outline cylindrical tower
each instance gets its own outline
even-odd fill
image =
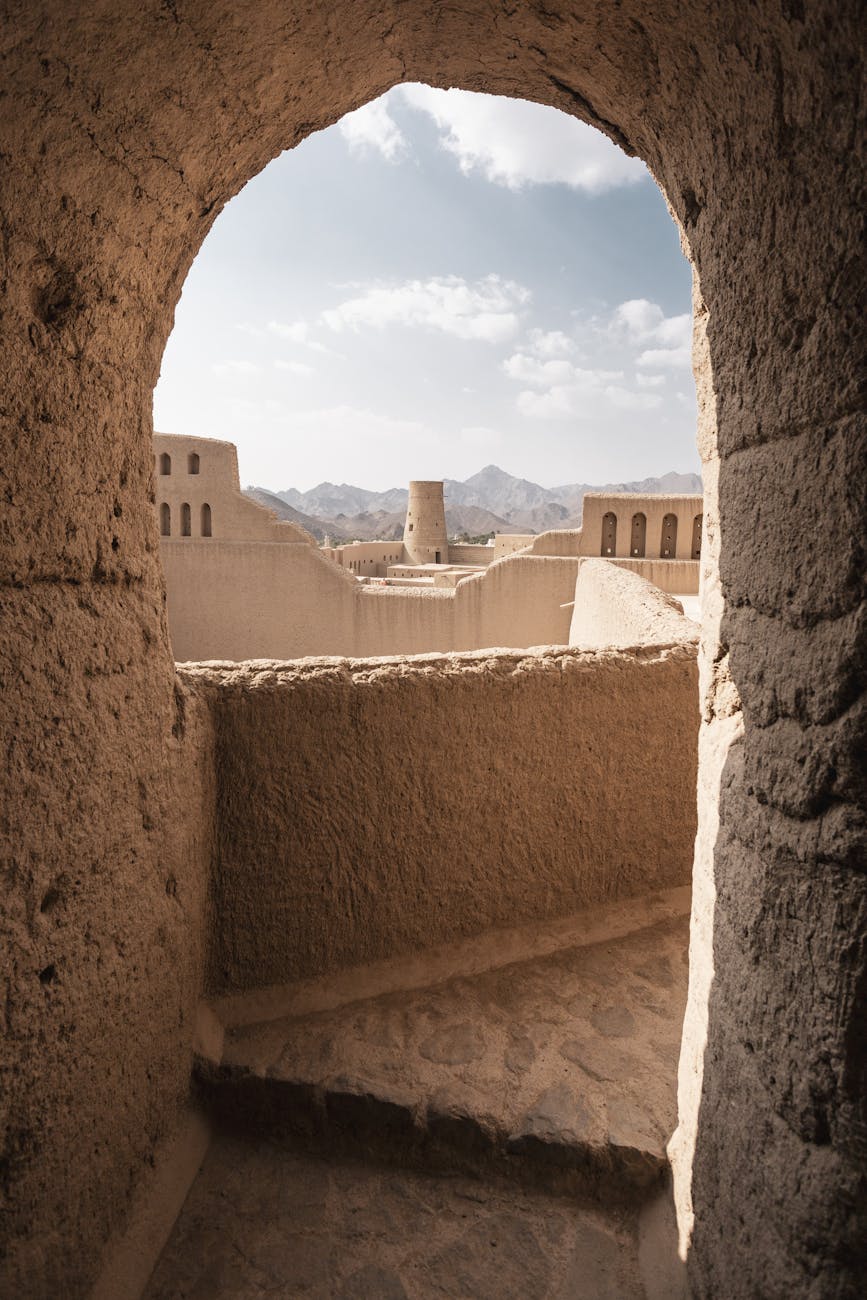
[[[407,562],[413,564],[448,563],[448,550],[442,481],[411,481],[409,485],[408,504],[404,533],[404,544]]]

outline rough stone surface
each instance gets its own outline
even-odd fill
[[[696,369],[706,492],[702,669],[704,705],[690,998],[681,1070],[677,1197],[697,1295],[843,1297],[861,1293],[865,1250],[865,850],[863,760],[865,490],[863,256],[863,11],[854,0],[761,0],[749,6],[688,0],[651,9],[639,0],[570,6],[364,0],[331,4],[158,0],[8,0],[0,58],[2,357],[2,718],[15,743],[0,808],[11,930],[7,1099],[14,1115],[4,1162],[12,1294],[82,1294],[183,1077],[182,1019],[193,967],[159,957],[163,936],[195,933],[194,913],[176,930],[168,879],[188,898],[195,853],[175,850],[192,823],[187,796],[178,832],[171,793],[174,678],[168,656],[151,500],[151,395],[185,273],[223,204],[274,155],[404,78],[530,97],[578,114],[645,159],[665,192],[695,268]]]
[[[482,652],[372,661],[313,659],[298,662],[187,666],[181,674],[210,701],[215,726],[219,825],[214,883],[214,932],[208,987],[213,994],[284,983],[522,921],[564,915],[595,903],[684,884],[689,878],[693,847],[697,677],[694,645],[633,651]]]
[[[459,1177],[447,1179],[353,1164],[323,1163],[266,1143],[223,1137],[215,1142],[145,1294],[145,1300],[252,1300],[266,1294],[329,1300],[489,1300],[502,1297],[541,1300],[645,1300],[635,1219],[595,1213],[569,1202]]]
[[[353,1001],[332,1010],[237,1028],[228,1032],[219,1068],[201,1065],[206,1092],[222,1122],[256,1130],[272,1125],[324,1150],[347,1146],[380,1157],[447,1168],[492,1169],[553,1187],[569,1185],[608,1201],[640,1196],[661,1179],[666,1167],[665,1144],[676,1122],[675,1081],[686,988],[686,917],[682,916],[608,942],[570,948],[429,987]],[[496,961],[497,935],[485,935],[475,945]]]

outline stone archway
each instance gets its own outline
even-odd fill
[[[167,646],[152,490],[150,399],[179,291],[194,254],[223,204],[276,153],[404,79],[524,96],[574,112],[647,161],[665,191],[695,267],[695,351],[705,483],[700,803],[688,1016],[681,1069],[681,1124],[673,1147],[685,1244],[691,1230],[690,1271],[698,1295],[759,1295],[770,1276],[785,1295],[818,1294],[858,1264],[857,1133],[863,1089],[864,923],[860,697],[865,650],[861,626],[864,457],[852,346],[859,311],[860,162],[851,112],[858,84],[859,12],[854,3],[707,7],[691,0],[657,17],[636,0],[568,9],[357,1],[328,6],[164,4],[51,5],[37,2],[13,13],[4,57],[2,274],[4,278],[4,662],[16,665],[3,687],[11,744],[7,757],[14,957],[8,1005],[18,1066],[11,1101],[9,1173],[12,1283],[39,1271],[47,1288],[79,1295],[92,1276],[105,1233],[122,1221],[138,1171],[186,1089],[199,954],[186,940],[204,889],[207,832],[176,801],[185,766],[195,762]]]

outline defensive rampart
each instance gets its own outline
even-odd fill
[[[315,655],[373,656],[567,643],[570,611],[561,607],[573,597],[578,558],[512,556],[461,582],[455,590],[412,590],[361,585],[317,549],[303,543],[225,542],[214,548],[208,541],[194,538],[162,544],[162,559],[166,571],[169,623],[176,661],[264,658],[284,659]]]
[[[568,643],[582,649],[676,643],[697,640],[698,626],[685,617],[681,605],[672,597],[639,574],[603,559],[582,559],[579,564]]]
[[[486,928],[566,914],[591,904],[689,882],[694,834],[698,719],[696,649],[693,643],[637,650],[584,653],[568,649],[372,661],[348,660],[186,666],[180,676],[210,714],[214,731],[217,802],[209,987],[212,993],[272,985],[478,933]]]

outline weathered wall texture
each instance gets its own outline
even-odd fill
[[[327,654],[363,656],[424,653],[501,646],[517,647],[567,643],[570,612],[560,607],[572,599],[578,560],[513,556],[466,580],[453,590],[424,590],[362,586],[313,546],[226,541],[217,546],[196,537],[162,544],[168,594],[168,610],[174,656],[181,662],[210,659],[285,658]]]
[[[208,981],[212,993],[276,984],[478,933],[487,927],[561,915],[595,903],[688,882],[695,830],[694,798],[698,720],[696,646],[682,645],[629,652],[485,654],[371,662],[329,660],[183,668],[182,677],[208,698],[214,721],[219,795],[213,909],[216,927]]]
[[[206,896],[214,816],[210,722],[185,687],[175,684],[165,646],[155,658],[149,628],[161,615],[137,585],[119,601],[117,588],[59,583],[48,607],[27,591],[7,591],[2,603],[0,656],[6,774],[20,794],[16,805],[2,810],[3,875],[13,886],[4,903],[3,1177],[6,1200],[0,1237],[0,1293],[35,1298],[81,1294],[107,1236],[122,1230],[129,1197],[160,1139],[169,1136],[189,1094],[193,1023],[202,980]]]
[[[576,581],[568,644],[584,649],[607,646],[622,647],[695,641],[698,636],[698,627],[684,616],[682,607],[669,595],[651,584],[646,578],[603,559],[581,559]]]
[[[865,1007],[867,1003],[864,728],[867,441],[863,422],[863,11],[855,0],[641,3],[519,6],[342,0],[326,5],[296,1],[6,0],[0,76],[2,442],[3,721],[9,740],[0,808],[14,967],[7,997],[11,1155],[6,1162],[7,1218],[19,1262],[37,1242],[28,1283],[7,1286],[12,1294],[81,1294],[180,1079],[183,1056],[168,1049],[186,998],[186,967],[155,958],[174,931],[167,865],[185,891],[194,854],[177,845],[171,775],[174,681],[164,618],[152,499],[151,396],[186,270],[223,205],[275,154],[404,78],[531,97],[576,113],[646,160],[665,192],[695,268],[696,365],[705,492],[703,702],[690,999],[681,1070],[677,1203],[685,1231],[695,1210],[688,1265],[698,1297],[842,1297],[861,1293],[864,1257]],[[40,909],[63,872],[72,881],[61,907]]]

